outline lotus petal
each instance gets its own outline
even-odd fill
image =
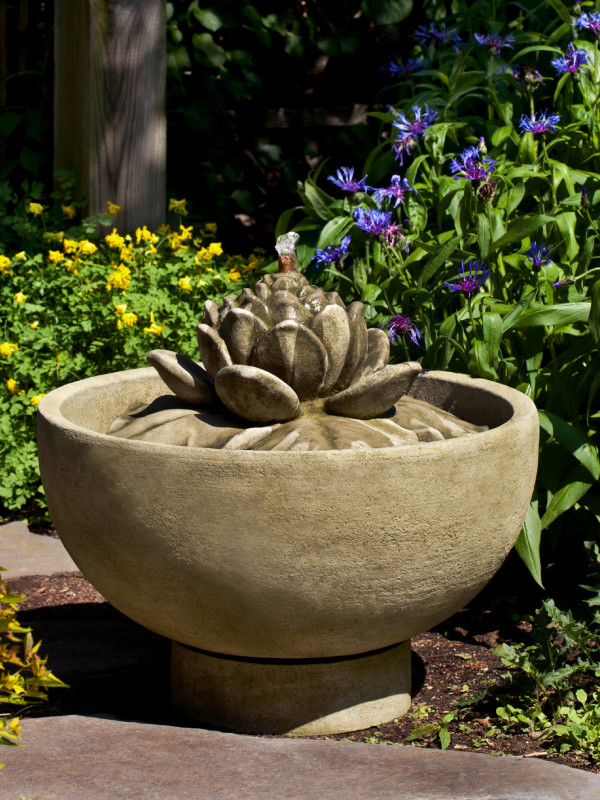
[[[305,326],[293,320],[286,320],[268,330],[258,341],[251,356],[250,363],[277,376],[291,386],[301,400],[313,399],[318,396],[325,377],[328,365],[328,357],[325,349],[318,336]]]
[[[270,296],[271,292],[269,288],[263,281],[259,281],[255,286],[255,295],[261,299],[265,300]]]
[[[311,286],[307,286],[299,293],[299,297],[303,305],[313,314],[317,314],[329,305],[327,298],[322,290]]]
[[[279,422],[293,419],[300,414],[301,407],[298,397],[291,387],[271,373],[253,366],[241,365],[226,366],[219,371],[215,379],[215,389],[220,399],[228,409],[240,417],[259,423]]]
[[[383,414],[387,411],[406,393],[417,376],[421,371],[421,366],[416,362],[407,362],[397,365],[389,365],[383,369],[368,376],[348,389],[327,399],[325,409],[327,413],[353,417],[359,419],[369,419]]]
[[[204,312],[202,320],[202,323],[218,329],[219,325],[219,308],[218,304],[210,300],[206,300],[204,306]]]
[[[252,313],[268,326],[271,324],[271,318],[269,309],[265,303],[256,295],[252,297],[246,297],[240,307]]]
[[[343,308],[347,308],[346,307],[338,293],[333,291],[325,293],[325,295],[329,303],[338,305]]]
[[[300,288],[308,284],[308,280],[300,272],[292,271],[284,274],[276,274],[272,287],[272,292],[285,291],[294,291],[297,293]]]
[[[156,349],[147,354],[147,362],[156,369],[161,378],[168,387],[178,398],[187,403],[194,404],[206,404],[214,402],[216,398],[213,382],[208,373],[191,359],[181,354],[168,350]]]
[[[205,324],[199,324],[197,327],[197,335],[199,348],[203,365],[210,377],[214,379],[218,371],[224,367],[233,364],[225,343],[216,330]]]
[[[259,337],[268,330],[267,325],[250,311],[243,308],[237,308],[229,311],[224,319],[219,332],[227,347],[233,363],[242,364],[247,364],[253,349]]]
[[[487,426],[479,426],[461,419],[452,414],[425,401],[406,396],[398,403],[394,415],[391,419],[397,424],[414,430],[420,441],[432,441],[451,438],[456,438],[470,434],[482,432],[488,429]]]
[[[390,351],[390,341],[387,334],[382,330],[378,328],[372,328],[367,330],[367,352],[363,361],[358,368],[354,380],[357,382],[371,374],[380,370],[388,363]]]
[[[334,389],[338,392],[345,389],[350,385],[359,366],[362,362],[367,352],[367,329],[363,314],[364,308],[364,304],[359,301],[355,301],[348,306],[346,310],[350,331],[350,343],[346,360]]]
[[[328,367],[325,380],[319,394],[327,395],[336,383],[345,364],[350,342],[350,329],[346,310],[337,305],[329,305],[313,317],[311,325],[312,329],[320,339],[324,346],[328,356]]]
[[[311,318],[312,314],[300,301],[296,295],[288,291],[282,290],[273,293],[270,303],[271,315],[272,323],[275,325],[282,321],[291,319],[300,322],[304,322]]]

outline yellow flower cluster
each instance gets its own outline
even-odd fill
[[[109,247],[114,249],[123,248],[125,245],[125,238],[117,233],[116,228],[113,228],[112,232],[104,237]]]
[[[64,215],[68,217],[68,219],[72,219],[75,217],[76,213],[75,207],[71,204],[67,205],[61,204],[61,208]]]
[[[236,282],[240,280],[241,280],[241,273],[234,268],[230,269],[227,275],[227,282]]]
[[[35,216],[39,216],[39,215],[43,214],[44,209],[42,205],[38,203],[34,202],[30,202],[28,207],[31,214]]]
[[[177,200],[173,198],[170,198],[168,206],[168,211],[173,211],[178,214],[185,217],[188,213],[186,206],[187,200],[185,199]]]
[[[143,328],[144,332],[152,334],[156,336],[160,336],[162,334],[163,326],[159,325],[155,322],[154,314],[151,311],[150,316],[150,326]]]
[[[64,232],[62,231],[54,233],[46,231],[42,234],[45,241],[52,242],[63,242],[64,238]],[[14,256],[17,257],[19,256]]]
[[[156,234],[149,231],[146,225],[141,228],[137,228],[135,232],[135,239],[137,246],[142,242],[150,242],[151,244],[155,244],[159,241],[159,237]]]
[[[186,276],[180,279],[179,279],[177,284],[179,288],[185,291],[191,291],[192,287],[190,279],[190,276]]]
[[[84,240],[78,241],[64,238],[62,243],[65,253],[74,254],[76,258],[83,255],[91,255],[97,252],[97,246],[88,240]]]
[[[253,274],[260,269],[260,261],[258,257],[253,253],[248,257],[248,263],[241,266],[241,270],[244,275]]]
[[[61,262],[65,257],[62,252],[53,250],[49,250],[48,255],[48,260],[50,263],[57,264]]]
[[[204,263],[210,262],[213,258],[222,254],[223,250],[221,243],[214,242],[209,245],[209,248],[202,247],[197,253],[195,263],[200,266]]]
[[[131,270],[123,264],[121,262],[109,276],[106,286],[106,290],[117,289],[127,289],[131,282]],[[111,264],[114,268],[115,264]]]
[[[110,201],[107,201],[108,212],[113,216],[117,216],[122,209],[122,207]]]
[[[4,255],[0,255],[0,275],[7,275],[10,273],[10,269],[9,269],[11,261],[8,257]]]
[[[20,291],[13,295],[13,300],[19,305],[21,305],[27,299],[27,295],[24,294],[24,293]]]
[[[10,357],[14,351],[18,350],[18,344],[16,343],[3,342],[0,346],[0,355],[7,357]]]
[[[133,250],[133,246],[130,241],[127,246],[121,249],[120,254],[120,261],[130,261],[134,259],[135,254]]]
[[[185,245],[182,243],[193,239],[192,234],[193,226],[186,227],[180,224],[180,233],[172,232],[168,234],[168,238],[171,249],[174,251],[181,249],[189,250],[189,245]]]
[[[118,317],[116,325],[119,330],[123,328],[123,326],[128,327],[132,327],[138,322],[138,317],[135,313],[126,311],[128,305],[124,304],[114,304],[115,312],[115,316]]]
[[[9,392],[13,395],[22,395],[25,393],[24,390],[20,389],[16,381],[12,378],[8,378],[6,382],[7,387]]]
[[[45,396],[45,393],[41,393],[36,395],[31,398],[31,403],[35,406],[37,407],[42,398]]]

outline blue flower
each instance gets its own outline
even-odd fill
[[[406,179],[401,179],[399,175],[393,175],[389,186],[385,188],[375,189],[373,196],[374,200],[380,205],[384,199],[395,199],[394,208],[403,203],[407,193],[417,191],[410,185]]]
[[[469,263],[466,269],[464,262],[462,262],[459,279],[454,283],[450,282],[443,282],[452,292],[458,291],[465,294],[470,298],[485,282],[489,276],[490,272],[483,263],[475,260]],[[468,273],[464,270],[468,269]]]
[[[532,92],[536,90],[539,86],[539,85],[544,83],[541,73],[536,69],[528,65],[520,66],[514,63],[512,67],[514,80],[520,85]]]
[[[551,63],[560,75],[568,72],[573,74],[578,73],[581,67],[588,62],[588,57],[586,51],[577,49],[572,42],[568,47],[567,51],[563,56],[554,58]]]
[[[491,54],[496,55],[503,47],[507,47],[513,49],[514,36],[512,34],[508,34],[503,38],[497,34],[488,34],[484,35],[476,33],[475,32],[474,37],[478,44],[489,47]]]
[[[401,61],[396,63],[391,57],[388,63],[380,68],[380,71],[391,77],[408,73],[414,73],[426,67],[427,65],[427,61],[423,59],[420,60],[409,58],[404,63]]]
[[[590,30],[596,35],[600,37],[600,13],[596,12],[589,13],[584,11],[579,18],[573,20],[573,24],[581,29]]]
[[[419,105],[414,105],[412,108],[414,119],[408,120],[404,113],[399,113],[396,120],[392,124],[402,135],[394,141],[394,148],[401,165],[403,162],[403,154],[408,153],[416,144],[416,137],[423,135],[426,130],[435,120],[437,116],[437,112],[425,106],[424,113]]]
[[[359,180],[354,179],[354,167],[343,167],[337,170],[336,177],[332,176],[328,176],[328,180],[332,181],[337,187],[344,191],[351,192],[357,192],[359,191],[366,192],[373,187],[366,186],[365,182],[367,176]]]
[[[388,336],[392,344],[400,340],[403,336],[407,334],[414,344],[419,345],[420,341],[422,337],[416,326],[408,316],[399,313],[393,316],[386,324],[388,331]]]
[[[496,162],[486,156],[482,156],[478,146],[472,146],[463,151],[459,158],[453,158],[450,165],[450,169],[452,173],[459,173],[454,175],[455,179],[465,178],[476,183],[487,180],[489,175],[495,167]]]
[[[387,230],[391,225],[391,212],[374,209],[367,209],[361,206],[354,211],[354,218],[358,227],[370,234],[377,235],[385,234]]]
[[[548,112],[541,112],[538,120],[536,111],[534,114],[530,117],[522,115],[520,126],[523,132],[531,132],[535,134],[544,133],[550,131],[554,132],[560,120],[560,115],[556,114],[548,114]]]
[[[549,264],[552,260],[549,256],[551,248],[543,243],[539,245],[534,241],[527,253],[527,259],[531,260],[534,271],[539,271],[540,267]]]
[[[431,43],[435,45],[443,45],[447,43],[451,43],[457,51],[457,46],[461,41],[457,31],[455,28],[446,29],[445,23],[442,23],[441,28],[436,28],[433,22],[428,27],[424,25],[418,26],[414,33],[415,37],[419,39],[422,45],[427,45]]]
[[[348,252],[351,239],[350,235],[343,237],[339,245],[335,246],[331,245],[323,249],[317,248],[313,260],[315,260],[317,267],[324,265],[331,264],[339,265]]]

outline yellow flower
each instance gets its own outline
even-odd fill
[[[131,270],[121,263],[108,277],[108,282],[106,286],[106,290],[115,289],[127,289],[131,282]]]
[[[122,314],[121,319],[122,319],[122,323],[128,327],[131,327],[137,323],[138,319],[137,315],[132,312],[127,312]]]
[[[8,378],[6,382],[6,385],[10,393],[13,395],[17,394],[19,392],[19,388],[17,382],[12,378]]]
[[[115,310],[115,314],[118,316],[123,314],[125,313],[127,308],[127,304],[115,304],[114,306]]]
[[[76,253],[78,246],[78,242],[74,240],[66,239],[66,237],[63,241],[63,248],[66,253]]]
[[[236,282],[240,280],[241,280],[241,276],[240,272],[235,269],[230,269],[227,275],[227,282]]]
[[[116,326],[118,330],[121,330],[123,326],[121,321],[120,319],[116,321]]]
[[[87,240],[83,240],[79,242],[77,254],[80,255],[90,255],[94,254],[97,250],[97,246],[93,243]]]
[[[216,234],[217,228],[217,223],[207,223],[205,227],[202,232],[204,233],[202,234],[214,236]]]
[[[185,291],[191,291],[192,287],[189,276],[186,276],[178,280],[178,284],[179,288]]]
[[[181,241],[185,241],[192,238],[192,234],[193,226],[185,227],[182,225],[180,225],[180,229],[181,233],[177,235]]]
[[[35,406],[37,407],[42,398],[45,396],[45,393],[40,393],[31,398],[31,403]]]
[[[209,246],[208,250],[212,257],[213,256],[218,256],[222,254],[223,253],[223,249],[221,243],[211,243]]]
[[[0,354],[6,357],[10,357],[15,350],[18,350],[18,344],[16,343],[3,342],[0,346]]]
[[[176,200],[172,197],[169,201],[168,210],[173,211],[179,215],[186,216],[188,213],[186,206],[187,201],[186,199]]]
[[[60,231],[55,233],[46,231],[42,234],[45,241],[52,242],[62,242],[64,239],[64,232]]]
[[[196,265],[201,265],[201,262],[210,262],[213,256],[208,249],[203,247],[197,254],[195,261]]]
[[[76,213],[76,209],[72,204],[66,205],[61,204],[61,208],[64,215],[71,219],[75,217]]]
[[[38,327],[40,323],[39,324],[39,320],[36,320],[30,324],[30,328],[35,331]]]
[[[116,228],[113,228],[112,233],[105,236],[105,240],[110,248],[123,248],[125,244],[125,240],[124,237],[118,234]]]
[[[26,251],[19,251],[21,252],[15,254],[15,258],[23,261],[27,260],[27,256],[25,252]]]
[[[50,263],[57,264],[65,258],[64,254],[59,251],[50,250],[48,254],[48,260]]]
[[[139,245],[141,241],[148,242],[155,244],[160,239],[157,235],[148,230],[147,226],[145,224],[142,228],[137,228],[135,232],[135,236],[136,242]]]
[[[153,313],[150,313],[150,323],[151,323],[149,327],[144,327],[144,332],[154,334],[152,335],[159,336],[162,334],[163,326],[156,324]]]
[[[74,274],[74,275],[78,275],[77,263],[78,263],[77,259],[72,260],[70,259],[65,259],[64,265],[68,271]]]
[[[121,249],[120,254],[120,261],[131,261],[134,257],[134,252],[130,243],[127,247]]]
[[[42,205],[38,203],[32,202],[30,202],[28,207],[30,212],[31,213],[35,216],[41,215],[42,214],[44,209]]]
[[[197,288],[207,285],[205,280],[200,279],[197,284]]]
[[[4,275],[8,275],[10,272],[9,268],[11,262],[9,258],[3,255],[0,255],[0,274]]]
[[[27,299],[27,295],[24,294],[20,291],[13,295],[13,300],[19,305],[21,305]]]
[[[109,201],[107,201],[107,205],[109,213],[113,216],[117,216],[122,209],[122,207]]]
[[[171,228],[169,224],[162,223],[156,230],[156,233],[160,236],[166,236],[171,232]]]

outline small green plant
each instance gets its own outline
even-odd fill
[[[0,580],[0,745],[17,745],[20,739],[21,728],[19,718],[6,710],[6,706],[22,706],[47,700],[47,689],[67,686],[46,667],[47,659],[39,655],[40,641],[34,644],[30,628],[20,625],[16,615],[18,605],[25,600],[23,595],[13,593],[10,584]]]

